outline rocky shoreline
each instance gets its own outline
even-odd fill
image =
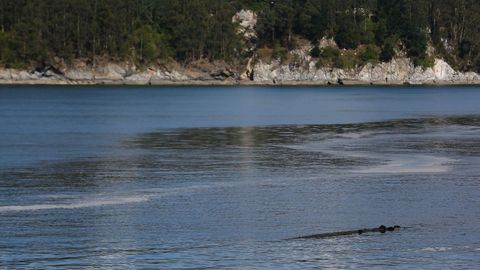
[[[152,67],[142,70],[124,63],[108,63],[94,67],[80,66],[58,69],[51,65],[36,69],[32,71],[11,69],[0,69],[0,84],[17,85],[193,85],[204,86],[223,85],[227,86],[232,85],[270,86],[275,85],[399,85],[480,85],[480,75],[473,72],[464,73],[456,71],[441,59],[436,59],[433,67],[427,68],[415,67],[408,58],[397,58],[388,63],[368,64],[360,68],[348,70],[333,68],[317,67],[314,60],[305,59],[298,63],[281,63],[279,59],[268,62],[257,60],[255,64],[249,64],[244,68],[234,70],[223,64],[219,65],[212,63],[198,67],[182,67],[178,65],[173,65],[169,67]]]
[[[95,85],[114,86],[189,86],[342,86],[400,86],[404,85],[427,86],[457,86],[480,85],[480,81],[456,81],[452,82],[436,81],[427,81],[419,83],[411,84],[407,82],[393,81],[388,83],[376,82],[369,82],[353,80],[343,81],[341,83],[333,82],[335,83],[319,81],[295,81],[279,82],[275,83],[271,82],[264,82],[244,81],[240,80],[236,81],[198,81],[194,80],[182,81],[158,81],[153,83],[147,84],[132,82],[100,80],[92,81],[78,81],[46,80],[39,80],[35,81],[29,80],[0,80],[0,85],[21,85],[26,86],[30,85],[45,86],[65,85],[66,86],[91,86]]]

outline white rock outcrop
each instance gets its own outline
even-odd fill
[[[91,69],[75,68],[71,68],[73,69],[68,69],[64,74],[67,79],[72,80],[77,80],[82,81],[93,80],[94,78],[94,74],[92,70]]]
[[[415,67],[409,58],[396,58],[387,63],[369,64],[357,69],[346,70],[333,68],[317,67],[315,62],[311,61],[301,64],[282,64],[277,59],[268,64],[260,60],[253,66],[254,81],[259,82],[286,82],[301,81],[322,82],[326,83],[341,80],[357,81],[363,83],[378,83],[385,84],[392,83],[396,84],[405,83],[415,84],[434,83],[480,83],[480,75],[473,72],[464,73],[456,71],[447,63],[441,59],[436,59],[433,67],[429,68]]]
[[[411,64],[408,58],[399,58],[397,59],[393,59],[387,63],[381,63],[374,65],[369,63],[365,65],[355,77],[354,79],[362,81],[381,82],[406,81],[409,76],[411,68]]]
[[[319,48],[333,47],[338,48],[336,41],[332,38],[323,37],[319,42],[318,47],[319,45]]]
[[[238,12],[233,16],[232,21],[233,23],[237,23],[239,24],[238,33],[243,34],[246,39],[251,39],[256,37],[257,35],[255,29],[255,27],[257,23],[257,15],[254,11],[241,9],[243,10]]]
[[[95,70],[95,79],[102,80],[107,80],[118,81],[123,80],[127,73],[128,67],[119,65],[120,64],[113,63],[109,63],[101,66],[97,66]]]
[[[433,69],[433,72],[436,80],[454,80],[459,74],[447,63],[444,60],[440,59],[436,59]]]

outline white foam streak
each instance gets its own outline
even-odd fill
[[[375,166],[368,168],[356,171],[358,173],[373,173],[371,174],[380,173],[386,174],[405,173],[445,173],[451,170],[450,164],[454,162],[454,160],[448,158],[423,155],[413,155],[409,156],[405,155],[398,155],[394,156],[390,156],[389,161],[385,164],[379,166]]]
[[[122,197],[106,199],[94,199],[90,200],[71,203],[55,204],[44,204],[22,205],[0,206],[0,213],[8,212],[29,211],[47,210],[60,209],[73,209],[86,208],[106,206],[118,205],[144,202],[149,200],[149,196],[132,196],[128,197]]]

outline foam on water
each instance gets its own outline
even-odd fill
[[[74,196],[66,194],[54,194],[40,195],[37,197],[42,198],[62,200],[73,200],[73,202],[66,203],[66,202],[61,203],[21,205],[14,205],[0,206],[0,213],[10,212],[31,211],[51,210],[60,209],[71,209],[88,208],[120,205],[145,202],[154,199],[158,199],[164,197],[196,193],[215,188],[228,188],[237,187],[245,185],[264,184],[278,184],[278,182],[269,180],[260,181],[222,182],[213,183],[209,184],[170,188],[159,188],[137,189],[133,192],[136,194],[144,194],[142,195],[121,195],[103,194],[97,195],[97,198],[88,198],[79,199]]]
[[[107,206],[127,204],[136,203],[147,202],[151,198],[148,196],[130,196],[128,197],[117,197],[105,199],[93,199],[85,200],[69,203],[47,204],[16,205],[4,206],[0,206],[0,213],[10,212],[27,211],[51,210],[56,209],[72,209],[87,208]]]
[[[450,247],[426,247],[428,248],[424,248],[419,251],[426,252],[443,252],[448,251],[453,249]]]
[[[480,250],[477,246],[463,245],[459,245],[461,246],[442,246],[426,247],[419,250],[417,251],[420,252],[441,252],[460,251],[467,252],[476,251]]]
[[[393,155],[388,157],[388,161],[384,164],[378,166],[374,166],[364,169],[354,171],[360,173],[387,174],[415,173],[445,173],[451,170],[452,166],[451,165],[455,160],[443,157],[439,157],[424,155]]]

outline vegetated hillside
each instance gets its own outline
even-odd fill
[[[434,47],[436,55],[445,59],[457,69],[480,71],[480,2],[475,0],[274,0],[241,0],[237,1],[217,0],[59,0],[55,1],[33,0],[0,0],[0,65],[7,67],[27,67],[61,58],[68,62],[74,59],[83,59],[94,65],[99,58],[117,61],[128,61],[139,65],[158,64],[174,60],[184,64],[201,59],[222,60],[232,63],[242,63],[255,52],[245,50],[246,43],[238,34],[232,18],[240,9],[250,9],[256,12],[258,19],[255,29],[257,33],[256,48],[270,48],[274,55],[281,56],[284,52],[296,48],[296,37],[301,37],[312,42],[313,47],[312,54],[320,59],[319,64],[342,65],[342,61],[336,51],[318,47],[318,41],[325,37],[334,39],[340,48],[349,49],[361,48],[360,61],[389,61],[398,50],[406,52],[416,65],[431,66],[432,61],[426,52],[428,43]]]

